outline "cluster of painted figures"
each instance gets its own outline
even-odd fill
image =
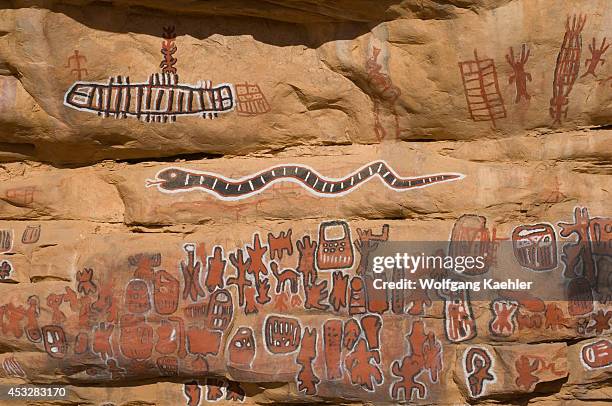
[[[76,50],[69,58],[66,67],[79,78],[65,94],[64,105],[78,110],[92,112],[105,117],[124,118],[130,116],[149,122],[174,122],[177,116],[193,115],[212,118],[236,110],[240,116],[253,116],[268,113],[271,109],[259,85],[247,83],[234,85],[226,83],[214,87],[208,82],[192,85],[179,83],[176,65],[176,35],[174,27],[163,27],[161,74],[152,74],[147,82],[131,83],[128,77],[111,77],[107,83],[81,82],[82,74],[88,70],[80,65],[87,59]],[[589,76],[597,77],[597,68],[605,63],[604,56],[610,45],[605,36],[599,45],[595,36],[589,45],[590,57],[584,57],[585,72],[579,76],[582,60],[582,33],[587,21],[586,15],[567,17],[565,24],[565,33],[556,58],[549,111],[553,124],[560,123],[567,117],[571,92],[578,78]],[[507,111],[499,84],[497,71],[494,59],[480,57],[474,48],[474,58],[458,62],[469,114],[472,120],[491,122],[494,128],[497,120],[507,118]],[[382,48],[373,46],[365,65],[368,86],[372,92],[375,135],[379,141],[388,136],[380,114],[387,109],[393,118],[394,138],[399,138],[400,129],[396,107],[401,91],[392,81],[388,73],[383,72],[383,66],[378,60]],[[527,102],[531,99],[527,83],[532,81],[532,75],[525,69],[531,53],[527,43],[520,44],[520,53],[516,55],[512,46],[504,57],[512,70],[507,82],[515,85],[515,103]],[[612,78],[598,80],[604,84]]]
[[[211,363],[222,361],[232,371],[248,371],[272,360],[295,363],[297,390],[308,395],[318,395],[321,382],[337,381],[353,388],[375,393],[386,383],[391,399],[427,399],[430,385],[438,383],[443,366],[443,339],[451,343],[464,343],[477,336],[476,323],[467,291],[433,292],[387,291],[373,288],[373,276],[367,265],[370,254],[391,235],[388,224],[377,231],[357,228],[355,237],[345,220],[321,222],[317,239],[307,234],[294,240],[293,229],[262,237],[258,232],[253,235],[252,242],[229,253],[218,245],[207,251],[205,244],[184,243],[184,258],[178,265],[179,273],[162,270],[162,253],[139,253],[129,256],[126,266],[131,276],[127,283],[115,272],[85,268],[76,272],[76,285],[48,295],[43,302],[33,294],[23,306],[9,302],[0,307],[1,334],[43,345],[50,358],[76,362],[91,379],[119,379],[125,375],[188,376],[214,371]],[[612,290],[612,218],[591,218],[586,208],[576,208],[573,223],[558,223],[561,238],[579,237],[564,243],[562,255],[567,283],[567,308],[560,303],[547,303],[529,294],[504,291],[490,305],[489,335],[503,340],[521,329],[574,329],[581,335],[609,332],[612,310],[595,310],[594,301],[606,302]],[[516,259],[528,272],[546,272],[557,268],[556,233],[554,226],[545,223],[517,226],[511,235]],[[449,252],[466,255],[489,253],[492,259],[498,238],[487,226],[485,217],[464,214],[452,228]],[[471,346],[465,349],[463,361],[466,383],[473,397],[483,396],[496,378],[494,356],[485,346]],[[529,391],[538,381],[537,370],[552,367],[543,359],[526,356],[516,360],[517,385]],[[581,358],[586,370],[612,365],[610,340],[604,339],[584,347]],[[404,355],[384,366],[382,342],[398,335],[389,333],[400,325],[396,321],[408,321]],[[438,337],[422,318],[431,307],[435,293],[444,299],[444,337]],[[215,390],[208,386],[208,399],[219,399],[224,392],[228,399],[244,399],[244,392],[236,382],[226,382]],[[203,392],[195,381],[184,386],[189,405]],[[298,306],[315,315],[329,313],[332,318],[308,318],[287,315]],[[242,311],[253,323],[235,326],[235,314]],[[79,367],[64,361],[67,374],[76,374]],[[444,278],[446,270],[431,270],[429,277]],[[8,368],[28,371],[15,360],[10,360]],[[402,269],[393,271],[393,280],[404,278]],[[294,267],[280,266],[294,260]]]
[[[495,61],[491,58],[480,58],[475,48],[474,53],[474,59],[460,62],[459,66],[470,117],[475,121],[490,121],[495,128],[496,121],[507,117],[506,107],[499,86]],[[582,32],[588,18],[583,15],[567,17],[565,24],[565,33],[557,56],[553,78],[552,95],[550,102],[549,112],[554,124],[559,124],[567,117],[569,105],[569,96],[579,75],[582,59]],[[521,44],[519,54],[515,56],[514,49],[510,47],[505,57],[512,70],[512,74],[508,78],[509,83],[515,85],[515,103],[527,102],[531,99],[527,84],[532,81],[532,75],[525,69],[531,52],[527,44]],[[594,36],[589,47],[591,57],[586,59],[584,64],[586,71],[579,77],[592,76],[597,77],[596,69],[605,63],[603,56],[610,46],[604,37],[599,46]]]

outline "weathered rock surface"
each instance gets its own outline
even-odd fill
[[[221,7],[230,15],[200,16],[175,16],[96,4],[85,7],[58,3],[50,9],[26,8],[2,10],[2,20],[3,104],[3,159],[33,158],[56,162],[89,162],[100,159],[142,158],[194,153],[234,155],[275,151],[297,146],[367,144],[396,139],[473,140],[493,136],[500,139],[521,134],[569,130],[582,126],[607,125],[611,107],[609,73],[598,58],[563,85],[555,77],[556,67],[565,32],[566,15],[586,16],[583,29],[574,31],[583,37],[580,66],[590,58],[588,47],[594,37],[596,52],[611,28],[606,23],[606,0],[598,1],[558,1],[553,8],[539,1],[458,2],[458,6],[432,3],[421,5],[422,18],[401,18],[389,9],[402,15],[420,6],[381,2],[365,7],[347,2],[336,7],[335,15],[344,15],[347,21],[309,23],[302,21],[269,24],[265,19],[244,20],[229,6]],[[111,120],[63,106],[62,101],[75,80],[108,83],[108,77],[129,77],[131,83],[144,83],[159,70],[162,27],[174,24],[176,69],[182,84],[202,82],[256,85],[263,104],[247,115],[241,110],[223,114],[218,120],[204,122],[197,117],[180,117],[172,126],[139,122],[135,119]],[[487,101],[478,96],[479,88],[470,91],[468,106],[462,76],[469,88],[477,78],[475,50],[482,68]],[[296,8],[289,4],[269,8],[300,13],[306,7],[324,17],[327,6],[312,8],[303,3]],[[344,13],[349,8],[367,14],[370,20],[360,22]],[[205,6],[211,14],[217,9],[207,1]],[[260,12],[274,19],[268,9]],[[566,39],[566,47],[577,45]]]
[[[208,402],[257,404],[320,402],[351,404],[603,404],[612,397],[612,129],[612,71],[606,38],[612,38],[611,9],[606,0],[355,1],[173,2],[82,2],[77,0],[13,5],[0,13],[0,384],[64,384],[70,393],[64,405],[196,405]],[[496,288],[489,296],[437,288],[426,292],[376,289],[371,261],[377,250],[402,241],[429,241],[444,254],[488,254],[483,277],[532,280],[539,289]],[[443,280],[451,273],[437,267],[417,270],[415,276]],[[409,275],[394,271],[386,280],[396,282]]]

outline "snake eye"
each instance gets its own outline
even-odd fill
[[[170,175],[171,178],[176,178],[177,176],[176,172],[172,172]]]

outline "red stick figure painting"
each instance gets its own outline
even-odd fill
[[[87,59],[84,55],[80,54],[78,50],[74,50],[73,55],[69,56],[67,61],[66,68],[71,68],[70,73],[76,74],[77,80],[82,80],[82,74],[88,75],[88,72],[86,68],[82,67],[82,63],[86,63]]]
[[[227,260],[225,260],[223,249],[221,246],[215,246],[213,250],[213,255],[208,257],[207,260],[208,268],[205,281],[205,285],[209,292],[213,292],[217,288],[222,289],[224,286],[224,273],[226,268]]]
[[[270,248],[270,258],[274,260],[277,256],[279,260],[282,260],[284,252],[290,257],[293,253],[293,246],[291,238],[292,233],[292,229],[287,230],[289,231],[283,232],[281,231],[277,238],[272,233],[268,233],[268,244]]]
[[[375,386],[381,385],[383,381],[383,376],[379,367],[380,361],[380,355],[379,351],[368,349],[365,339],[359,339],[353,351],[346,356],[345,361],[345,366],[353,385],[359,385],[364,389],[371,392],[375,390]]]
[[[177,48],[175,44],[176,35],[174,26],[163,27],[163,38],[161,51],[163,58],[162,62],[160,64],[160,68],[162,68],[162,73],[176,74],[177,70],[175,66],[177,59],[173,56],[176,52]]]
[[[426,332],[423,321],[415,321],[412,326],[411,331],[407,336],[409,344],[408,354],[402,358],[394,361],[391,366],[391,371],[394,376],[400,378],[391,387],[391,395],[394,399],[399,400],[411,401],[415,395],[419,399],[423,399],[427,397],[428,389],[424,379],[426,375],[421,373],[428,370],[429,380],[432,384],[438,382],[439,376],[442,369],[442,362],[443,354],[442,345],[433,332]]]
[[[305,328],[301,341],[301,346],[296,359],[296,363],[301,366],[296,378],[298,386],[298,391],[302,391],[306,394],[311,395],[315,395],[317,392],[317,386],[321,380],[315,375],[312,364],[317,355],[317,330],[313,328]]]
[[[527,391],[530,391],[535,384],[539,381],[539,379],[536,374],[540,366],[540,360],[536,358],[532,360],[529,356],[521,355],[515,362],[515,367],[518,375],[515,382],[519,388],[522,388]]]
[[[509,52],[506,56],[506,60],[513,70],[513,74],[509,75],[509,84],[515,83],[516,91],[515,103],[519,103],[524,98],[527,102],[531,97],[527,91],[527,81],[532,81],[532,77],[531,74],[525,71],[525,65],[530,55],[530,51],[526,44],[522,44],[520,54],[515,58],[514,52],[512,47],[509,48]]]
[[[469,347],[464,353],[463,360],[463,364],[466,381],[470,392],[471,397],[479,397],[486,393],[486,388],[488,385],[496,382],[496,376],[493,371],[494,366],[493,359],[488,350],[483,347]]]
[[[493,318],[490,323],[489,327],[492,334],[496,336],[508,337],[512,335],[515,330],[514,317],[515,313],[518,308],[518,303],[513,301],[503,300],[496,299],[492,302],[491,307],[493,314]]]
[[[382,71],[383,65],[379,63],[378,58],[381,52],[381,48],[372,47],[372,54],[366,62],[367,81],[374,94],[373,100],[374,104],[374,114],[375,124],[374,129],[378,141],[382,140],[386,137],[387,133],[380,117],[382,109],[388,109],[393,116],[394,120],[394,134],[395,138],[399,138],[400,133],[398,116],[395,105],[401,94],[400,89],[393,84],[390,76]]]
[[[201,262],[195,259],[195,244],[185,244],[184,247],[188,257],[186,262],[182,261],[180,265],[184,279],[183,300],[186,300],[188,296],[192,301],[196,301],[199,296],[205,297],[205,293],[200,283]]]
[[[250,259],[244,261],[244,253],[242,249],[238,249],[236,253],[232,253],[229,255],[230,261],[236,269],[236,275],[228,278],[227,281],[227,285],[236,285],[238,292],[239,306],[242,307],[245,302],[245,292],[246,288],[251,287],[252,283],[247,277],[246,273],[250,265]]]
[[[597,49],[596,40],[593,36],[592,41],[589,45],[589,49],[591,53],[591,57],[585,60],[585,67],[587,67],[587,71],[580,77],[588,76],[589,74],[597,77],[595,71],[599,64],[604,65],[605,61],[602,57],[611,45],[606,43],[607,38],[604,37],[599,48]]]

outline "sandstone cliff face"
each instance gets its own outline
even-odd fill
[[[6,7],[0,15],[0,384],[65,384],[71,394],[61,404],[110,405],[249,404],[318,402],[392,404],[595,404],[609,400],[612,377],[612,176],[612,71],[608,46],[612,33],[612,10],[608,0],[321,1],[133,1],[105,2],[58,1]],[[467,251],[494,254],[486,269],[491,278],[510,268],[519,277],[551,286],[547,297],[500,290],[486,301],[461,293],[432,289],[427,296],[373,288],[374,274],[365,264],[385,241],[443,241],[442,253],[450,253],[467,240]],[[439,271],[421,271],[425,277],[441,278]],[[547,259],[535,264],[530,250]]]

